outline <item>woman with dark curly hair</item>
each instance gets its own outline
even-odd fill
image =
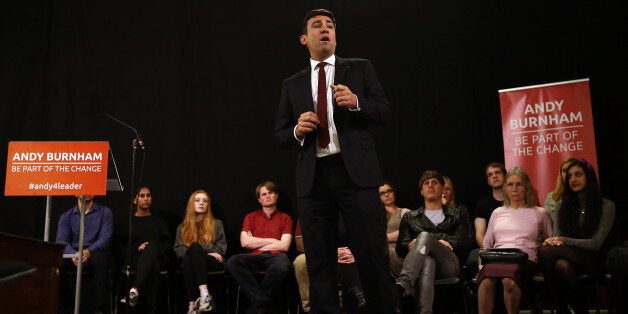
[[[555,236],[545,240],[540,252],[540,265],[551,291],[555,292],[554,299],[559,308],[559,313],[569,313],[568,305],[577,313],[588,313],[587,309],[586,298],[579,286],[578,277],[583,274],[598,275],[596,256],[612,227],[615,215],[615,206],[613,202],[602,197],[596,174],[593,168],[585,159],[573,161],[568,168],[561,201],[557,205],[557,210],[554,214]]]

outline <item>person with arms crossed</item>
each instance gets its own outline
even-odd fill
[[[262,208],[250,213],[245,216],[240,237],[240,241],[243,248],[247,249],[248,253],[234,255],[228,259],[225,266],[237,282],[251,304],[246,313],[273,313],[278,305],[272,302],[274,292],[278,290],[290,270],[290,261],[286,253],[289,249],[292,241],[293,222],[291,217],[277,209],[278,189],[274,182],[267,181],[259,184],[256,188],[255,193]],[[263,279],[259,283],[254,274],[259,271],[265,271]]]
[[[303,19],[300,43],[307,47],[310,55],[309,66],[283,82],[275,130],[276,139],[280,147],[297,150],[296,175],[297,202],[302,229],[310,282],[310,304],[312,313],[339,313],[336,278],[337,270],[337,227],[338,211],[342,214],[346,225],[349,247],[356,260],[369,309],[377,313],[390,314],[393,308],[386,250],[386,225],[385,212],[378,196],[378,188],[383,180],[369,126],[373,124],[383,125],[390,119],[391,113],[388,102],[371,63],[367,60],[354,58],[347,59],[336,56],[336,22],[332,12],[322,9],[316,9],[307,13]]]

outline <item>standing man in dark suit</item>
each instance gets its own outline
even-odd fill
[[[378,187],[383,181],[372,137],[369,131],[370,124],[384,125],[390,118],[391,113],[388,102],[370,62],[364,59],[344,59],[334,55],[336,46],[336,23],[332,13],[323,9],[316,9],[307,13],[304,18],[300,43],[309,49],[310,62],[308,67],[284,81],[278,110],[275,132],[280,147],[297,149],[296,175],[298,206],[302,227],[310,284],[310,297],[311,313],[339,313],[336,279],[337,255],[337,228],[338,210],[345,221],[350,250],[354,253],[367,301],[366,307],[375,313],[393,313],[391,278],[388,271],[385,212],[379,199]]]

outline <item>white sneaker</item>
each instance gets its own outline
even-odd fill
[[[196,301],[196,307],[198,312],[207,312],[212,310],[216,308],[215,302],[210,294],[205,296],[203,297],[204,296],[199,297]]]

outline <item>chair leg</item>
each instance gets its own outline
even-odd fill
[[[166,285],[167,301],[167,305],[168,311],[172,311],[173,310],[171,306],[172,306],[171,301],[171,296],[170,281],[171,283],[170,276],[168,275],[166,275]]]
[[[240,298],[241,290],[239,284],[237,289],[236,304],[236,314],[238,314],[240,313],[239,309],[240,303]]]

